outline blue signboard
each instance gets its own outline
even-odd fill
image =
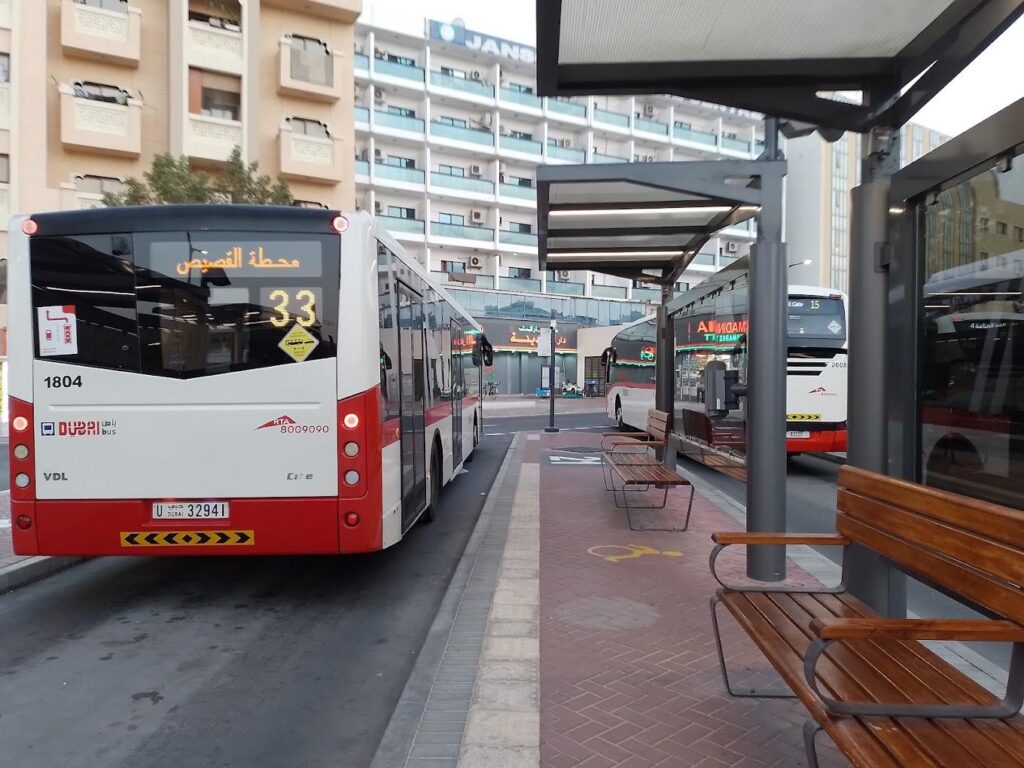
[[[500,58],[506,58],[525,64],[532,65],[536,63],[536,48],[477,32],[450,23],[428,20],[428,38]]]

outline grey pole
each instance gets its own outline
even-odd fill
[[[656,409],[668,413],[670,417],[670,430],[674,428],[674,374],[675,346],[674,323],[668,315],[666,307],[673,297],[675,285],[670,283],[661,285],[661,303],[657,311],[656,381],[655,404]],[[664,464],[674,472],[676,467],[676,451],[670,446],[665,447],[661,454]]]
[[[787,257],[782,242],[782,185],[780,180],[778,189],[765,190],[759,220],[757,243],[751,249],[749,279],[748,381],[747,396],[747,479],[746,492],[747,530],[751,532],[784,532],[786,528],[787,477],[786,448],[786,316],[788,293]],[[752,546],[747,548],[747,573],[750,578],[762,581],[778,581],[785,578],[785,548],[780,546]],[[778,159],[778,119],[770,118],[765,121],[765,158]]]
[[[888,215],[890,179],[900,166],[900,132],[895,129],[875,129],[863,138],[862,184],[852,190],[848,341],[849,345],[848,392],[848,464],[876,472],[887,473],[887,397],[885,385],[888,296],[888,272],[879,257],[881,245],[888,241]],[[848,573],[850,591],[885,616],[904,616],[906,611],[906,579],[883,558],[857,545],[849,552]]]
[[[549,425],[544,432],[553,433],[560,431],[555,426],[555,377],[556,349],[557,345],[556,340],[557,326],[556,321],[552,319],[550,322],[550,354],[549,377],[549,405],[550,409]]]

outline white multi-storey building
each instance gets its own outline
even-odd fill
[[[628,280],[581,271],[540,274],[537,269],[536,169],[539,164],[677,161],[724,158],[754,159],[761,151],[761,115],[673,97],[540,98],[536,94],[534,48],[437,21],[426,21],[422,37],[358,24],[354,59],[357,204],[385,218],[397,238],[434,273],[473,294],[496,291],[534,296],[531,305],[541,318],[549,305],[544,296],[593,298],[627,303],[655,301],[660,293],[649,286],[634,285]],[[682,278],[682,283],[694,284],[748,250],[755,237],[754,228],[732,228],[708,243]],[[601,301],[592,323],[622,322],[647,308],[604,307]],[[486,298],[476,296],[486,316],[496,314]],[[573,313],[583,321],[589,312]]]

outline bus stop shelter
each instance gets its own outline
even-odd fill
[[[793,134],[819,129],[828,139],[849,130],[866,134],[860,186],[853,190],[851,209],[849,360],[850,401],[848,458],[852,464],[883,473],[889,469],[885,440],[887,417],[883,387],[876,373],[885,366],[888,289],[886,250],[890,176],[900,165],[899,129],[1024,12],[1024,0],[824,0],[811,4],[790,0],[727,3],[704,0],[656,0],[631,6],[627,14],[618,0],[536,0],[539,92],[544,96],[671,94],[752,110],[783,120],[781,130]],[[785,522],[785,466],[779,480],[754,467],[772,467],[761,453],[784,450],[784,399],[766,396],[784,387],[785,258],[762,208],[762,231],[751,257],[750,291],[766,308],[763,317],[751,302],[751,326],[764,319],[768,323],[750,336],[748,529],[756,531]],[[855,551],[851,589],[883,613],[902,613],[903,581],[885,563]],[[549,194],[539,198],[542,264],[551,263],[550,204],[559,202]],[[754,560],[751,576],[777,579],[784,562],[782,551]],[[765,155],[772,163],[776,123],[768,120]],[[591,172],[583,166],[560,169],[562,183]],[[685,180],[687,163],[659,173]],[[781,518],[767,514],[770,507],[783,510]],[[538,178],[550,180],[553,169],[544,169]],[[675,186],[685,192],[689,185],[680,180]],[[778,409],[777,419],[762,408]],[[666,386],[659,369],[658,388]]]

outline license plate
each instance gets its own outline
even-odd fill
[[[213,519],[227,519],[229,515],[229,503],[221,501],[207,501],[203,502],[155,502],[152,506],[152,520]]]
[[[807,439],[811,436],[809,431],[787,431],[786,435],[787,439]]]

